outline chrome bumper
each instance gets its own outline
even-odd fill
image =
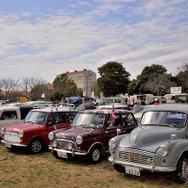
[[[69,150],[59,149],[52,147],[54,146],[49,145],[48,148],[53,152],[54,151],[58,152],[62,152],[73,155],[73,156],[76,155],[84,156],[88,154],[87,153],[83,151],[83,152],[71,150],[72,151]]]
[[[6,147],[6,143],[8,143],[13,146],[20,147],[27,147],[27,145],[13,142],[4,140],[1,140],[1,143],[5,144]]]
[[[171,172],[176,170],[176,167],[166,167],[158,166],[154,166],[154,164],[150,165],[152,166],[140,164],[128,162],[118,160],[118,159],[113,158],[113,156],[110,156],[108,159],[108,161],[114,163],[112,164],[117,164],[123,166],[130,166],[139,168],[141,170],[147,170],[153,172]]]

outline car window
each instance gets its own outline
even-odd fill
[[[17,119],[17,115],[16,111],[4,111],[1,116],[1,120],[13,119]]]
[[[46,122],[46,121],[48,114],[44,112],[32,111],[30,111],[26,117],[25,120],[25,122],[31,122],[41,124],[45,124]]]
[[[62,112],[60,113],[52,113],[50,116],[50,121],[53,122],[53,126],[55,124],[59,124],[66,123],[65,114],[66,113]]]
[[[185,126],[185,123],[187,119],[187,115],[183,113],[179,112],[162,112],[164,111],[155,112],[151,111],[153,112],[148,112],[144,113],[143,118],[142,116],[141,124],[144,125],[153,124],[157,126],[171,126],[178,127],[180,128]]]
[[[124,114],[122,117],[123,122],[123,126],[134,126],[136,123],[135,119],[132,114]]]
[[[92,114],[84,113],[80,113],[76,115],[74,119],[72,124],[74,127],[78,126],[82,126],[86,127],[95,128],[103,127],[104,122],[105,118],[104,114]]]
[[[72,122],[76,114],[76,112],[67,112],[66,114],[66,118],[67,122]]]

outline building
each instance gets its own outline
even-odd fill
[[[92,94],[92,90],[91,92],[93,82],[97,81],[96,80],[96,73],[90,70],[84,69],[81,71],[76,70],[73,72],[68,72],[68,71],[64,74],[67,74],[69,78],[70,79],[74,81],[77,86],[77,88],[82,90],[83,92],[83,96],[86,96],[93,97]]]

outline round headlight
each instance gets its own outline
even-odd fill
[[[23,138],[24,134],[24,132],[22,131],[19,132],[19,137],[22,138]]]
[[[157,151],[157,154],[163,157],[167,156],[169,152],[167,148],[165,147],[167,146],[160,146]]]
[[[67,148],[68,146],[68,150],[72,150],[73,146],[72,143],[68,143],[68,144]]]
[[[76,139],[76,143],[79,145],[83,143],[83,138],[81,136],[77,136]]]
[[[115,140],[111,139],[109,142],[109,148],[114,149],[117,147],[117,144]]]
[[[54,133],[50,132],[48,135],[49,140],[53,140],[54,138]]]
[[[1,134],[3,135],[5,132],[5,128],[3,128],[5,127],[1,128]]]

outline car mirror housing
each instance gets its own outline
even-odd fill
[[[121,129],[116,129],[117,135],[117,137],[120,133],[121,135]]]

